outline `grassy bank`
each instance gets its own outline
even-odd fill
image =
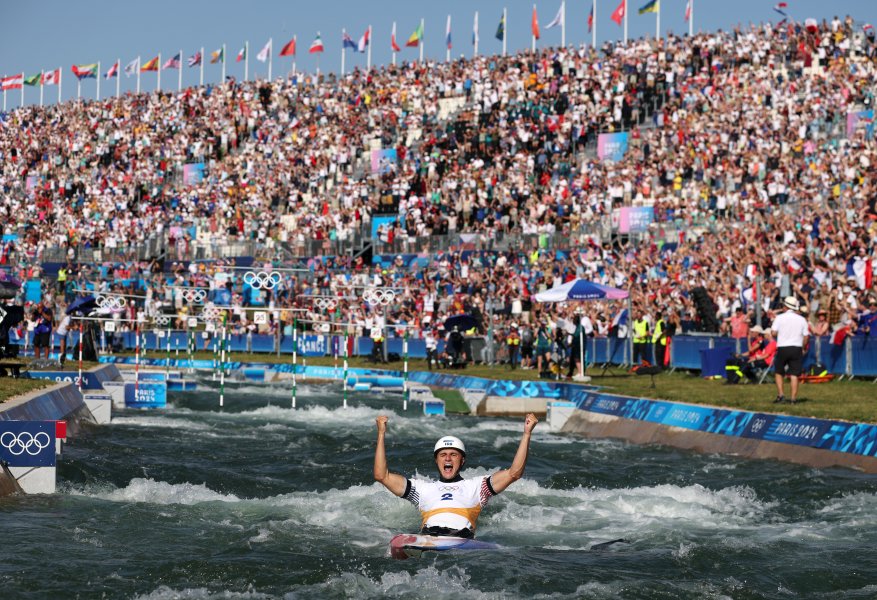
[[[47,380],[25,379],[21,378],[15,379],[8,377],[0,378],[0,404],[13,397],[53,385],[56,382]]]
[[[601,386],[607,392],[623,395],[765,412],[777,412],[794,415],[877,423],[877,386],[869,380],[842,381],[823,384],[802,384],[799,395],[803,401],[794,406],[773,404],[776,393],[772,375],[767,378],[765,384],[727,385],[723,381],[704,379],[697,373],[681,372],[661,374],[655,377],[655,387],[651,388],[651,377],[631,375],[620,369],[612,369],[602,376],[600,368],[591,368],[587,373],[592,376],[591,385]],[[538,374],[531,370],[511,370],[503,366],[470,365],[467,369],[450,371],[454,374],[506,380],[538,380]],[[229,355],[228,361],[280,363],[290,363],[291,357],[287,355],[233,353]],[[350,367],[370,368],[374,367],[401,370],[404,363],[400,361],[377,365],[366,359],[354,357],[349,360]],[[332,357],[308,357],[305,364],[327,366],[336,364]],[[426,361],[412,358],[409,362],[409,370],[426,370]],[[197,352],[195,358],[212,360],[212,352]],[[166,353],[148,352],[145,357],[165,359]],[[786,396],[790,395],[786,384]]]

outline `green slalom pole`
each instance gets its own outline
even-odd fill
[[[213,365],[212,380],[215,381],[217,376],[218,366],[218,338],[214,322],[214,329],[211,333],[212,342],[213,350]]]
[[[166,339],[166,381],[169,376],[170,352],[171,323],[169,319],[166,332],[167,341]]]
[[[292,408],[296,408],[297,382],[296,376],[297,354],[297,318],[293,317],[293,348],[292,381]]]
[[[224,407],[224,394],[225,372],[226,341],[226,330],[227,316],[224,313],[222,323],[222,336],[220,356],[220,407]]]
[[[345,409],[347,408],[348,390],[348,337],[345,333],[344,340],[344,350],[343,373],[343,405]]]
[[[404,357],[403,372],[403,410],[407,410],[408,402],[410,398],[409,395],[410,393],[408,383],[408,338],[409,332],[406,327],[403,342],[403,353]]]

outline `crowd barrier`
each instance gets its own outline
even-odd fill
[[[847,336],[841,344],[832,344],[830,335],[812,339],[804,360],[805,369],[818,362],[825,366],[829,373],[849,377],[877,377],[877,337],[863,336]],[[300,356],[327,356],[344,355],[342,337],[327,335],[300,335],[295,342],[290,335],[275,336],[271,335],[246,334],[228,336],[226,351],[239,352],[291,354],[296,344]],[[726,348],[736,355],[748,351],[748,340],[712,335],[678,335],[671,338],[669,368],[701,371],[703,364],[703,352]],[[632,361],[630,344],[626,338],[606,338],[590,337],[585,342],[586,362],[590,365],[630,365]],[[140,347],[142,351],[164,352],[168,350],[176,354],[187,352],[191,334],[184,331],[157,332],[147,331],[141,333]],[[136,344],[135,332],[107,333],[97,341],[98,350],[113,348],[117,351],[134,351]],[[373,341],[366,337],[356,337],[350,345],[350,356],[370,356],[373,350]],[[214,350],[217,337],[197,332],[192,337],[197,351]],[[409,358],[426,358],[425,340],[412,338],[407,341],[407,354]],[[481,361],[485,341],[484,337],[469,337],[465,343],[475,361]],[[387,340],[387,352],[403,356],[405,352],[404,339],[390,336]],[[68,352],[75,352],[78,345],[78,331],[72,331],[68,336]],[[12,343],[25,344],[13,332],[11,338]],[[32,334],[28,333],[26,347],[32,348]],[[58,349],[58,336],[54,336],[54,351]],[[655,363],[650,346],[648,360]],[[444,349],[444,341],[439,341],[439,353]]]

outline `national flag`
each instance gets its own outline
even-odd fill
[[[423,27],[421,22],[417,27],[408,39],[406,43],[406,47],[418,47],[422,41],[423,35]]]
[[[473,46],[477,46],[479,41],[479,35],[478,16],[478,12],[475,12],[473,24],[473,31],[472,42]]]
[[[540,39],[540,33],[537,12],[536,5],[533,6],[531,21],[531,34],[536,40]]]
[[[831,345],[840,346],[844,344],[846,338],[850,332],[850,327],[847,325],[838,327],[833,333],[832,332],[830,341]]]
[[[126,76],[130,76],[136,74],[140,67],[140,58],[138,57],[127,64],[124,71],[125,71]]]
[[[449,14],[447,18],[446,31],[446,46],[448,50],[452,49],[451,26],[451,15]]]
[[[873,268],[871,259],[857,256],[848,260],[846,268],[846,274],[848,278],[854,278],[857,286],[860,290],[870,289],[873,282]]]
[[[263,47],[257,55],[256,59],[261,62],[266,62],[271,54],[272,48],[272,43],[273,39],[269,39],[265,46]]]
[[[505,12],[501,18],[497,28],[495,36],[497,40],[504,41],[505,39],[505,23],[506,21],[505,16]]]
[[[29,86],[35,86],[41,84],[42,73],[39,73],[23,79],[23,84]]]
[[[146,72],[153,71],[157,72],[159,69],[159,57],[157,56],[150,60],[146,63],[140,68],[141,72]]]
[[[626,4],[627,0],[621,0],[621,1],[617,8],[613,12],[610,17],[616,24],[621,25],[625,17],[626,9]]]
[[[21,89],[23,85],[24,78],[23,73],[17,75],[6,77],[0,79],[0,90],[5,91],[12,89]]]
[[[104,75],[105,79],[113,78],[114,77],[118,77],[119,73],[120,64],[118,61],[114,63]]]
[[[246,59],[247,57],[247,47],[245,44],[238,53],[236,58],[236,62],[240,62]]]
[[[691,0],[687,0],[684,16],[684,20],[687,22],[690,21],[691,15]]]
[[[592,32],[594,23],[594,5],[592,2],[592,6],[587,20],[588,30],[589,33]]]
[[[296,38],[292,38],[287,44],[283,46],[279,54],[281,56],[295,56],[296,52]]]
[[[342,49],[351,48],[355,51],[357,50],[357,45],[345,30],[342,35]]]
[[[309,48],[309,53],[313,54],[316,53],[320,53],[324,52],[324,46],[321,39],[319,32],[315,39],[312,43]]]
[[[178,53],[167,60],[162,67],[162,70],[173,69],[180,69],[181,65],[181,55],[182,54]]]
[[[874,35],[874,26],[869,23],[865,23],[867,24],[863,25],[863,30],[866,34],[867,35]]]
[[[42,85],[58,85],[60,82],[61,74],[60,69],[56,69],[52,71],[43,72],[42,77]]]
[[[394,21],[391,36],[391,47],[393,52],[398,52],[402,49],[398,45],[396,39],[396,25]]]
[[[659,13],[659,0],[651,0],[638,9],[638,14],[655,13]]]
[[[363,35],[359,39],[357,45],[357,51],[361,53],[365,53],[370,42],[371,27],[368,27],[365,31]]]
[[[211,53],[211,58],[210,63],[215,64],[219,62],[224,62],[224,50],[225,49],[221,48]]]
[[[784,17],[788,17],[787,13],[784,11],[788,8],[788,4],[785,2],[779,2],[774,6],[774,10],[778,13]]]
[[[618,334],[618,330],[623,327],[626,327],[628,320],[628,310],[625,308],[616,313],[612,320],[611,324],[611,328],[615,330],[617,336]],[[618,337],[623,337],[619,335]]]
[[[562,0],[560,7],[555,17],[550,23],[545,26],[546,29],[550,29],[559,26],[563,27],[564,23],[565,4],[565,0]]]
[[[78,79],[89,78],[96,78],[97,76],[98,67],[96,63],[92,64],[84,65],[72,65],[71,70]]]
[[[203,61],[202,52],[198,51],[187,60],[188,67],[193,67],[201,65]]]

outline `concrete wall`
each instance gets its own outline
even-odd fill
[[[705,453],[719,453],[755,459],[775,459],[820,468],[839,466],[851,468],[870,473],[877,473],[877,445],[875,441],[875,426],[871,425],[738,411],[691,405],[646,401],[661,408],[664,415],[669,415],[666,404],[679,411],[692,410],[690,414],[714,412],[724,423],[725,427],[704,421],[684,427],[655,422],[661,418],[653,405],[649,411],[641,411],[633,418],[592,411],[581,407],[575,410],[560,431],[592,438],[615,438],[639,444],[658,444]],[[623,397],[607,396],[603,404],[624,401]],[[789,436],[789,442],[763,438]],[[635,404],[644,400],[629,398],[627,403]],[[587,404],[599,407],[599,401],[595,399]],[[703,431],[704,427],[715,431]]]

